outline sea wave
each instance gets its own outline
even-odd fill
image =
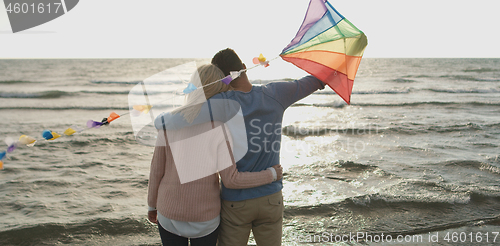
[[[56,106],[45,106],[47,107],[39,106],[19,106],[1,107],[0,105],[0,110],[81,110],[98,111],[102,110],[123,111],[127,112],[115,112],[119,114],[124,113],[128,113],[131,107],[112,106],[66,106],[68,107],[60,106],[62,107]],[[157,114],[163,112],[160,110],[170,110],[173,108],[179,107],[179,105],[165,104],[153,104],[153,106],[156,110],[155,113]]]
[[[396,79],[386,80],[388,82],[405,83],[412,83],[417,82],[416,80],[401,78],[397,78]],[[421,77],[416,77],[419,78]]]
[[[282,128],[282,133],[285,135],[295,137],[315,136],[328,135],[336,135],[340,134],[351,135],[363,135],[378,134],[382,134],[384,131],[377,126],[369,126],[365,128],[339,128],[317,127],[303,127],[290,125]]]
[[[130,93],[132,91],[79,91],[79,93],[86,94],[95,94],[112,95],[126,95]]]
[[[18,80],[2,80],[4,81],[0,81],[0,84],[16,84],[31,83],[36,83],[32,81]]]
[[[351,103],[350,106],[369,107],[408,107],[429,106],[488,106],[500,106],[500,102],[479,102],[475,101],[469,102],[452,102],[430,101],[425,101],[421,102],[412,102],[390,103]],[[340,101],[333,101],[335,102],[309,104],[305,103],[296,103],[292,105],[292,107],[311,106],[318,107],[341,108],[348,106],[346,102]]]
[[[111,236],[128,235],[132,235],[144,233],[151,233],[157,230],[152,224],[145,221],[131,218],[115,219],[100,218],[98,219],[90,220],[79,223],[48,223],[22,227],[0,232],[0,245],[43,245],[66,244],[79,243],[83,241],[88,241],[92,235],[106,235]]]
[[[410,79],[406,79],[409,78],[440,78],[456,80],[474,81],[481,82],[496,82],[500,81],[500,79],[492,77],[493,78],[482,78],[469,75],[446,75],[436,76],[421,74],[423,75],[409,75],[403,76],[399,78],[387,80],[385,80],[386,82],[409,83],[417,82],[416,80]],[[500,71],[500,70],[485,68],[483,69],[466,69],[462,71],[467,72],[474,72],[478,73],[495,72]]]
[[[149,80],[145,79],[147,80],[135,80],[131,81],[119,80],[90,80],[90,83],[95,84],[106,84],[127,85],[134,85],[139,84],[143,82],[148,85],[160,85],[177,84],[181,84],[186,82],[187,81],[177,80],[166,80],[168,79],[162,80]]]
[[[490,194],[471,192],[455,192],[450,189],[443,189],[443,186],[428,181],[424,186],[420,184],[412,182],[403,182],[403,185],[414,186],[419,187],[419,193],[401,195],[397,194],[382,194],[378,193],[362,195],[348,198],[339,202],[329,204],[325,204],[301,206],[288,206],[284,213],[291,216],[308,215],[320,215],[324,213],[331,213],[331,211],[340,208],[351,208],[368,207],[375,211],[377,207],[382,208],[399,207],[397,206],[408,207],[413,206],[425,209],[432,207],[433,209],[448,208],[452,205],[470,205],[471,203],[489,205],[491,202],[500,200],[500,194]],[[430,192],[429,195],[425,195],[426,192]]]
[[[123,84],[125,85],[138,84],[142,82],[142,80],[134,81],[122,81],[104,80],[90,80],[90,83],[97,84]]]
[[[422,74],[418,75],[408,75],[401,77],[404,78],[429,78],[433,77],[433,76],[426,74]]]
[[[142,91],[132,90],[128,90],[126,91],[80,91],[77,93],[88,94],[92,94],[111,95],[130,95],[128,94],[137,95],[144,95],[144,92]],[[178,95],[182,95],[181,94],[180,92],[174,92],[170,91],[164,92],[166,91],[160,91],[148,90],[147,93],[149,96],[153,95],[166,94],[170,94],[174,93]]]
[[[408,88],[402,88],[401,89],[397,89],[377,90],[371,90],[365,91],[361,90],[357,91],[352,91],[352,94],[407,94],[411,92],[412,90]],[[335,91],[331,90],[321,90],[323,91],[318,91],[313,94],[322,94],[331,95],[329,94],[335,95],[336,93]]]
[[[469,102],[451,102],[431,101],[426,101],[422,102],[414,102],[392,103],[351,103],[352,106],[373,107],[405,107],[426,106],[481,106],[500,106],[500,102],[479,102],[475,101]],[[330,107],[330,104],[316,104],[313,106],[324,107]]]
[[[500,200],[500,194],[494,193],[487,194],[486,192],[464,191],[462,192],[453,190],[453,188],[448,187],[432,182],[424,182],[427,184],[419,184],[425,181],[416,181],[414,182],[403,182],[402,186],[397,185],[393,187],[401,192],[397,193],[385,194],[371,194],[348,198],[344,201],[348,204],[343,205],[349,207],[379,207],[389,206],[397,204],[411,204],[414,206],[429,207],[433,207],[436,209],[449,207],[451,205],[470,205],[474,203],[477,205],[481,204],[488,205],[492,202]]]
[[[495,93],[500,93],[500,88],[464,88],[466,89],[452,88],[449,89],[435,88],[415,89],[413,88],[396,88],[398,89],[376,90],[371,90],[365,91],[361,90],[357,91],[353,91],[352,94],[368,95],[387,94],[409,94],[415,92],[425,91],[429,91],[439,93],[467,94],[474,93],[482,94]],[[313,94],[326,95],[336,95],[335,91],[331,90],[325,90],[321,91],[318,91]]]
[[[30,107],[29,106],[23,107],[18,107],[12,106],[14,107],[0,107],[0,110],[91,110],[89,111],[96,110],[122,110],[127,111],[130,109],[127,107],[121,107],[101,106],[78,106],[58,107],[40,107],[36,106]]]
[[[356,136],[386,134],[409,135],[436,133],[449,133],[456,132],[479,131],[486,131],[493,128],[493,129],[497,128],[499,124],[480,124],[469,122],[468,123],[447,125],[426,125],[406,123],[402,124],[396,124],[390,127],[385,127],[378,125],[371,125],[356,127],[346,127],[344,128],[340,127],[310,126],[290,125],[282,127],[282,134],[287,136],[294,137],[319,136],[328,135],[352,135]],[[475,146],[492,147],[498,147],[498,145],[490,143],[476,143]]]
[[[67,150],[68,149],[70,149],[74,147],[81,147],[90,146],[96,144],[104,144],[102,145],[111,144],[135,144],[136,142],[135,138],[130,135],[133,135],[133,133],[121,133],[119,137],[103,137],[79,139],[72,139],[64,143],[68,144]],[[120,155],[124,155],[123,153]]]
[[[382,129],[382,132],[387,133],[392,133],[410,135],[422,134],[435,133],[445,133],[469,131],[475,131],[483,129],[481,126],[473,123],[466,123],[468,124],[446,125],[442,125],[420,126],[396,126],[384,129]]]
[[[498,88],[494,88],[482,89],[478,88],[458,89],[444,89],[428,88],[430,89],[426,89],[426,90],[434,92],[443,93],[454,93],[461,94],[478,93],[482,93],[480,94],[487,93],[500,93],[500,89]]]
[[[483,73],[494,72],[498,72],[500,71],[499,69],[487,68],[477,68],[475,69],[465,69],[461,71],[466,72],[470,72]]]
[[[342,108],[348,105],[343,101],[334,101],[334,102],[319,104],[315,104],[299,103],[295,103],[290,106],[295,107],[308,106],[323,107],[338,108]]]
[[[494,78],[479,78],[471,76],[465,75],[443,75],[439,77],[441,78],[445,78],[455,80],[475,81],[478,82],[499,82],[500,80],[500,79]]]
[[[465,160],[457,160],[453,161],[449,161],[442,163],[438,164],[443,166],[450,167],[454,167],[471,168],[485,172],[492,173],[490,174],[500,175],[500,167],[494,166],[490,164],[482,162],[477,161]]]
[[[109,95],[144,95],[143,91],[132,90],[120,91],[92,91],[86,90],[75,92],[69,92],[57,90],[49,90],[51,91],[31,92],[0,92],[0,98],[16,98],[20,99],[25,98],[30,99],[28,98],[45,99],[54,99],[69,96],[76,96],[88,94]],[[179,95],[184,95],[179,92],[167,91],[160,91],[148,90],[147,93],[149,95],[158,95],[163,94],[170,95],[174,94]]]
[[[489,194],[470,192],[465,192],[459,193],[449,189],[444,191],[442,186],[429,182],[423,186],[417,183],[409,182],[403,182],[403,185],[414,186],[419,187],[419,193],[410,194],[406,193],[404,195],[394,194],[395,195],[375,193],[363,195],[347,198],[341,201],[329,204],[325,204],[301,206],[288,206],[285,210],[286,217],[305,216],[320,216],[330,214],[334,211],[349,209],[350,210],[365,210],[367,209],[375,211],[379,209],[381,210],[394,209],[394,212],[399,212],[397,208],[401,208],[424,210],[432,209],[437,210],[443,209],[445,210],[450,208],[450,206],[476,206],[481,207],[493,205],[491,203],[500,200],[499,194]],[[471,220],[498,220],[500,216],[493,216],[477,218]],[[430,193],[427,195],[424,193]]]
[[[52,90],[50,91],[34,92],[30,93],[22,92],[0,92],[0,98],[30,98],[49,99],[53,99],[62,97],[66,96],[70,96],[74,94],[70,92],[61,91],[57,90]]]

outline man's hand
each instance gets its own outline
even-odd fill
[[[155,211],[148,211],[148,219],[151,223],[158,224],[157,217],[157,210],[153,210]]]
[[[283,171],[281,165],[278,164],[278,165],[271,166],[275,169],[277,176],[277,180],[281,180],[283,177]]]

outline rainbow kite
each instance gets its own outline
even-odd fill
[[[367,39],[364,33],[358,29],[343,16],[333,8],[331,4],[325,0],[311,0],[304,20],[297,34],[288,46],[286,46],[280,55],[282,59],[291,63],[304,70],[330,86],[340,97],[349,104],[354,80],[365,48],[367,44]]]

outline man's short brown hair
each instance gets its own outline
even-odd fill
[[[244,68],[241,60],[235,52],[235,51],[229,48],[225,48],[227,49],[221,50],[216,54],[214,56],[212,59],[211,63],[215,65],[220,69],[222,70],[225,76],[229,75],[231,71],[239,71]]]

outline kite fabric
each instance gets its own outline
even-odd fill
[[[357,28],[343,16],[326,0],[311,0],[303,22],[298,32],[289,45],[285,47],[280,55],[282,59],[291,63],[304,70],[330,86],[346,103],[350,104],[350,99],[354,81],[364,50],[367,45],[367,38],[364,33]]]

